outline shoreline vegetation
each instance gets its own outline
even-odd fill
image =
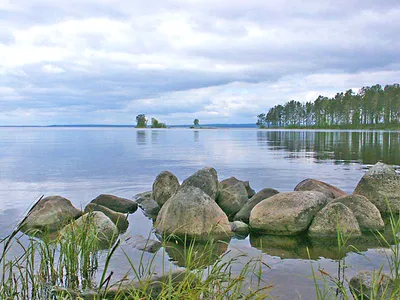
[[[261,128],[329,129],[375,129],[396,130],[400,129],[400,85],[396,83],[397,84],[387,85],[384,88],[378,84],[361,88],[358,93],[354,93],[352,89],[337,94],[331,98],[320,95],[315,101],[311,101],[304,103],[298,101],[292,100],[283,105],[276,105],[269,109],[267,113],[262,113],[258,115],[256,125]]]

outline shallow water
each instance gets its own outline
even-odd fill
[[[0,238],[9,233],[23,216],[32,203],[42,195],[61,195],[69,199],[78,207],[83,207],[100,193],[108,193],[128,198],[137,193],[150,190],[154,179],[161,171],[168,170],[176,174],[181,181],[204,166],[216,167],[220,179],[234,176],[243,180],[249,180],[252,187],[256,190],[269,187],[284,191],[290,191],[302,180],[310,177],[325,181],[351,193],[369,165],[382,161],[395,166],[400,166],[400,132],[366,131],[292,131],[241,129],[191,130],[187,129],[139,130],[132,128],[0,128]],[[251,236],[244,239],[233,238],[227,246],[216,249],[217,254],[230,251],[229,256],[244,252],[250,257],[260,257],[271,268],[263,267],[262,279],[275,286],[271,293],[281,299],[314,299],[314,291],[311,279],[310,262],[305,255],[305,248],[310,246],[313,263],[328,272],[336,273],[338,265],[334,247],[328,243],[317,243],[301,238],[296,239]],[[379,249],[369,238],[358,243],[364,255],[348,252],[345,257],[347,266],[346,276],[352,277],[360,269],[378,268],[385,260],[385,251]],[[139,211],[129,216],[130,227],[124,238],[132,234],[151,235],[152,222]],[[128,269],[125,255],[119,251],[112,261],[111,269],[115,272],[115,277],[122,277]],[[161,270],[162,260],[165,267],[170,267],[169,256],[177,265],[180,260],[171,253],[164,260],[161,251],[157,258],[156,270]],[[123,247],[134,262],[138,262],[142,253],[125,243]],[[145,253],[143,257],[150,259],[153,255]]]

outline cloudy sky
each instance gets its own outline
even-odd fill
[[[127,0],[0,0],[0,125],[99,124],[135,124],[135,115],[142,113],[170,124],[190,124],[196,117],[203,123],[255,123],[257,114],[268,110],[273,105],[293,99],[301,101],[313,100],[320,94],[331,96],[338,91],[379,83],[383,85],[400,82],[400,0],[394,0],[285,0],[149,0],[145,1]]]

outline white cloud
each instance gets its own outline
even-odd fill
[[[64,69],[55,65],[49,64],[47,64],[43,66],[43,70],[44,72],[53,74],[64,73],[65,71]]]

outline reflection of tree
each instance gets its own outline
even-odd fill
[[[194,142],[198,142],[199,140],[199,131],[195,130],[194,133]]]
[[[138,145],[145,145],[146,143],[146,131],[144,130],[138,130],[136,133],[136,141]]]
[[[332,159],[343,163],[356,162],[360,162],[366,164],[374,164],[379,161],[394,165],[400,165],[400,134],[397,132],[388,132],[366,131],[359,132],[341,131],[263,131],[258,131],[257,136],[258,144],[271,150],[285,150],[294,153],[295,156],[300,157],[312,156],[319,160]]]
[[[156,130],[152,130],[151,133],[151,140],[152,144],[157,144],[159,139],[159,132]]]

